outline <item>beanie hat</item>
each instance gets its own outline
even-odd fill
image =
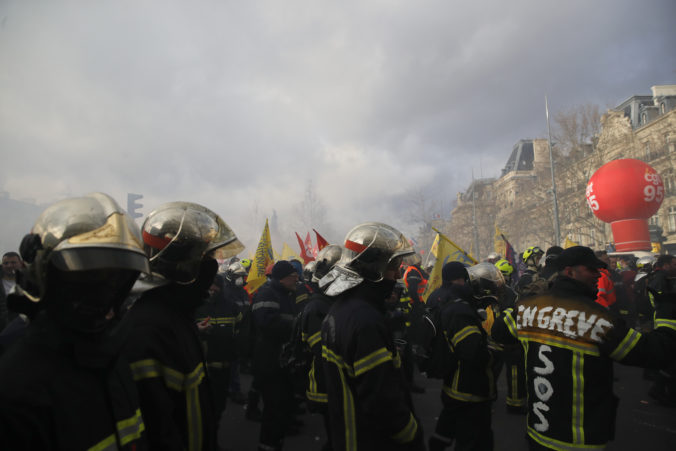
[[[454,280],[461,279],[468,279],[469,277],[468,273],[465,266],[461,263],[457,261],[453,261],[445,264],[442,269],[442,282],[450,282]]]
[[[290,275],[297,272],[291,263],[285,260],[281,260],[274,264],[271,273],[272,278],[276,280],[280,280]]]

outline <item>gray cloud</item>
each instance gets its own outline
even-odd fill
[[[419,187],[450,200],[469,183],[472,174],[497,175],[517,139],[545,136],[544,95],[548,95],[552,111],[590,102],[612,107],[633,94],[648,93],[651,85],[675,83],[676,75],[676,35],[672,26],[676,11],[673,1],[494,1],[472,2],[421,1],[317,2],[318,1],[250,2],[39,2],[5,1],[0,7],[0,147],[2,153],[0,188],[16,198],[32,198],[42,203],[95,190],[108,192],[124,203],[126,192],[144,193],[145,212],[163,202],[178,199],[198,201],[220,212],[251,247],[257,239],[264,220],[276,208],[281,222],[290,224],[307,181],[312,178],[338,236],[358,221],[376,219],[406,228],[403,197]]]

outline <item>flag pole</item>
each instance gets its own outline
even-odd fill
[[[548,132],[548,141],[550,161],[552,185],[552,190],[554,213],[555,241],[555,245],[560,246],[560,235],[559,212],[555,179],[555,172],[553,156],[550,125],[548,105],[547,96],[545,95],[546,116]]]

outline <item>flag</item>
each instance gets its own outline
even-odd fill
[[[257,290],[266,280],[265,269],[274,262],[273,255],[273,250],[272,246],[268,221],[267,219],[257,247],[256,251],[247,279],[246,288],[250,295]]]
[[[438,243],[437,248],[437,258],[430,275],[426,289],[423,295],[425,302],[432,292],[441,286],[442,280],[442,269],[445,264],[452,261],[458,261],[468,266],[478,263],[474,258],[463,250],[444,235],[435,229],[438,233],[437,238]]]
[[[300,256],[294,251],[293,251],[287,243],[284,243],[283,246],[282,255],[281,259],[286,260],[295,259],[300,261],[302,260]]]
[[[308,249],[303,241],[296,231],[295,233],[299,244],[300,250],[300,255],[303,260],[304,265],[315,259],[308,253]],[[308,234],[308,239],[309,237],[309,232]]]
[[[579,244],[571,240],[567,237],[566,237],[564,245],[564,249],[575,246],[578,246]]]
[[[511,244],[501,232],[501,237],[504,242],[505,248],[505,252],[504,257],[509,261],[510,265],[514,268],[514,272],[512,274],[512,283],[516,284],[524,270],[525,270],[525,266],[522,260]]]
[[[316,235],[317,247],[319,251],[320,251],[329,244],[315,229],[311,229],[315,232]]]
[[[507,256],[506,255],[506,242],[503,238],[503,234],[500,230],[496,223],[495,227],[494,244],[494,249],[496,253],[503,257]]]
[[[425,264],[424,267],[426,268],[434,264],[435,261],[437,256],[437,252],[439,240],[439,235],[437,234],[433,242],[425,260]]]
[[[305,243],[305,247],[307,255],[311,257],[311,260],[315,260],[314,259],[317,255],[318,251],[316,246],[313,246],[310,234],[308,231],[306,236]]]

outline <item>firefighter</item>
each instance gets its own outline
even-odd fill
[[[244,315],[250,307],[248,294],[244,288],[246,284],[247,271],[241,261],[230,263],[225,271],[222,289],[222,294],[228,304],[233,305],[237,313],[235,327],[236,340],[241,330],[241,321]],[[247,403],[247,396],[242,393],[240,379],[240,361],[236,359],[230,364],[230,383],[228,389],[228,397],[237,404],[243,405]]]
[[[225,297],[223,287],[224,283],[222,276],[216,275],[209,290],[210,295],[206,302],[197,309],[195,316],[197,322],[203,325],[201,336],[205,350],[207,367],[214,404],[214,411],[217,422],[226,405],[230,380],[231,365],[236,361],[235,331],[237,322],[241,317],[240,310],[233,300]]]
[[[541,295],[519,300],[513,310],[508,309],[494,325],[492,332],[493,338],[513,343],[520,341],[525,350],[528,396],[527,432],[531,449],[602,449],[613,439],[617,399],[613,392],[613,361],[628,365],[641,366],[665,367],[672,361],[676,347],[676,325],[673,299],[669,306],[657,312],[654,332],[642,334],[626,326],[624,321],[596,303],[596,283],[600,274],[598,269],[605,266],[589,247],[575,246],[563,251],[558,259],[559,272],[550,289]]]
[[[256,332],[253,359],[253,374],[263,400],[263,408],[259,438],[258,450],[282,450],[284,435],[297,432],[300,424],[295,424],[292,417],[294,406],[293,379],[287,368],[282,368],[280,361],[282,346],[290,340],[295,315],[295,301],[298,278],[298,273],[290,262],[284,260],[276,262],[271,270],[271,277],[254,295],[252,311]]]
[[[105,449],[137,450],[148,449],[137,393],[128,363],[120,355],[121,337],[111,332],[115,317],[140,272],[149,272],[148,260],[143,252],[139,229],[110,196],[98,192],[82,197],[63,200],[47,208],[38,219],[29,235],[22,241],[21,254],[28,266],[10,301],[32,318],[24,338],[13,346],[0,360],[0,450],[68,450]]]
[[[493,264],[485,262],[468,269],[456,262],[455,267],[446,271],[454,273],[448,275],[447,279],[454,281],[457,286],[451,285],[459,297],[450,300],[443,307],[441,318],[443,333],[454,357],[453,370],[444,377],[441,396],[443,408],[439,416],[434,435],[429,442],[430,451],[442,450],[456,442],[455,450],[493,450],[493,435],[491,427],[491,403],[497,397],[494,376],[494,359],[488,344],[488,335],[481,323],[486,319],[486,309],[488,302],[496,302],[500,290],[504,287],[504,280],[501,274]]]
[[[322,325],[321,333],[323,366],[326,383],[332,445],[335,450],[354,449],[424,450],[422,430],[418,423],[401,369],[401,363],[384,315],[384,303],[394,287],[403,257],[414,253],[407,239],[397,230],[385,224],[370,222],[355,226],[346,236],[341,259],[321,281],[320,286],[328,296],[337,296]]]
[[[306,395],[311,411],[319,412],[323,418],[328,440],[323,449],[327,451],[331,449],[330,430],[328,420],[327,399],[326,386],[323,374],[322,359],[321,324],[329,310],[333,300],[320,291],[318,286],[319,280],[327,274],[340,259],[342,252],[342,247],[338,245],[328,245],[319,252],[315,261],[309,263],[315,263],[311,283],[316,287],[302,313],[301,321],[302,335],[303,340],[312,353],[312,362],[308,377]]]
[[[506,400],[506,408],[508,413],[521,414],[526,414],[526,388],[524,358],[523,350],[519,344],[511,344],[503,345],[492,340],[495,344],[497,349],[501,349],[502,364],[504,363],[507,387]],[[509,308],[513,309],[519,297],[517,293],[507,284],[502,294],[499,299],[500,309],[501,313]],[[502,274],[506,281],[510,280],[514,269],[510,263],[505,259],[499,261],[495,264]],[[495,376],[497,381],[501,368],[501,366]],[[548,261],[548,265],[553,264]]]
[[[422,258],[416,253],[406,259],[409,264],[404,273],[403,278],[405,284],[413,306],[418,306],[424,303],[422,297],[428,283],[429,275],[421,268]]]
[[[203,206],[188,202],[171,202],[160,206],[148,215],[142,226],[144,247],[158,286],[144,293],[125,316],[122,325],[130,330],[125,349],[137,384],[149,439],[153,449],[194,451],[216,449],[217,416],[215,412],[198,332],[194,321],[196,310],[204,303],[218,267],[216,260],[231,257],[243,250],[243,246],[229,227],[217,214]]]

